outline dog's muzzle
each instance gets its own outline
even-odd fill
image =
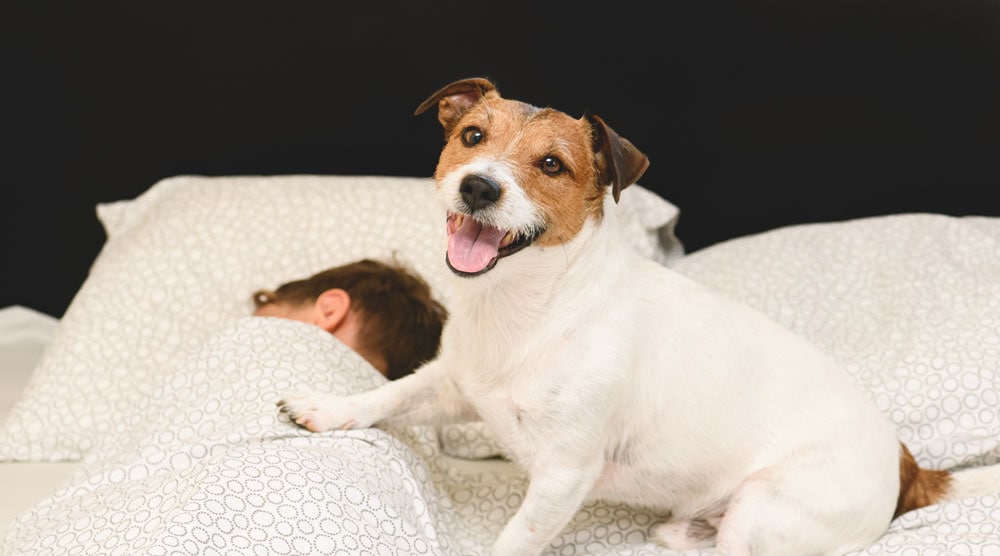
[[[496,204],[502,193],[500,186],[490,179],[482,176],[473,174],[463,178],[459,188],[463,212],[449,212],[447,217],[448,247],[446,262],[451,270],[456,274],[463,277],[473,277],[484,273],[492,269],[499,259],[512,254],[527,246],[541,234],[542,230],[533,230],[528,233],[499,229],[477,219],[476,214]]]

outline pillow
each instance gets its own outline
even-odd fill
[[[421,274],[447,306],[446,268],[443,262],[444,214],[434,195],[432,179],[411,177],[298,175],[284,176],[173,177],[159,182],[135,199],[98,205],[97,214],[109,236],[84,283],[69,306],[25,390],[0,430],[0,461],[46,461],[77,460],[103,438],[112,437],[137,424],[141,404],[158,373],[200,346],[208,335],[230,321],[252,313],[251,292],[365,257],[396,258]],[[662,262],[675,259],[682,249],[672,232],[678,212],[674,206],[638,185],[623,190],[620,204],[629,242],[645,255]]]
[[[961,218],[930,214],[902,214],[838,222],[793,226],[724,242],[688,255],[673,265],[674,269],[758,309],[815,343],[838,360],[897,426],[902,440],[920,463],[937,469],[1000,462],[1000,218],[976,217]]]

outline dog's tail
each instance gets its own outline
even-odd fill
[[[966,497],[979,496],[989,494],[1000,494],[1000,464],[956,471],[923,469],[919,467],[905,445],[901,444],[900,465],[900,492],[894,517],[915,509],[942,502],[959,500]]]
[[[1000,465],[993,465],[966,469],[951,473],[952,480],[948,491],[945,496],[944,500],[959,500],[966,497],[977,496],[988,494],[1000,494]]]

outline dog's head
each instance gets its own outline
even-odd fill
[[[621,190],[636,182],[649,166],[648,158],[627,140],[617,134],[596,115],[576,119],[563,112],[502,98],[493,82],[483,78],[472,78],[453,82],[434,93],[414,111],[418,115],[437,105],[446,140],[435,173],[439,190],[448,210],[448,264],[457,275],[469,277],[482,274],[494,268],[498,260],[530,246],[546,247],[563,244],[577,235],[588,219],[600,219],[608,186],[617,203]]]

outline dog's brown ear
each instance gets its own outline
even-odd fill
[[[598,164],[598,169],[601,173],[601,185],[611,184],[615,203],[619,201],[621,191],[638,180],[645,172],[649,166],[649,160],[647,156],[636,148],[631,142],[620,136],[599,117],[595,115],[589,117],[594,133],[594,149]]]
[[[484,78],[476,77],[455,81],[443,87],[434,93],[417,107],[414,114],[419,115],[436,105],[438,106],[438,120],[444,128],[446,135],[465,112],[484,97],[499,98],[499,94],[494,83]]]

